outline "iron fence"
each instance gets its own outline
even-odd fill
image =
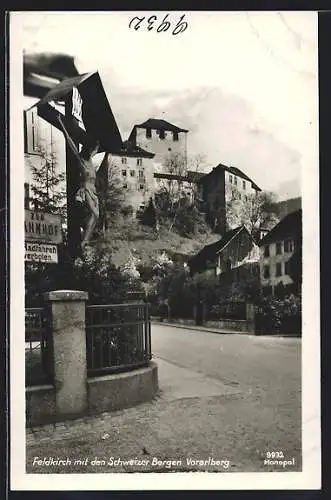
[[[46,308],[27,308],[25,311],[25,382],[28,386],[46,383],[51,383],[53,379],[53,358],[51,336],[51,330],[48,313]]]
[[[151,350],[151,331],[149,309],[149,305],[144,303],[132,303],[128,304],[98,305],[90,305],[86,306],[86,332],[87,354],[87,365],[88,375],[91,376],[103,373],[110,373],[118,371],[128,371],[148,364],[152,357]]]

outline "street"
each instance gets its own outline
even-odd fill
[[[119,411],[85,418],[75,421],[41,427],[27,433],[27,473],[128,472],[215,471],[222,472],[301,471],[301,426],[300,339],[258,337],[242,334],[218,334],[154,324],[152,328],[152,342],[154,361],[158,364],[160,393],[154,401]],[[70,458],[70,464],[47,466],[37,461],[36,457]],[[100,461],[97,466],[89,457]]]
[[[160,325],[153,325],[152,336],[153,353],[157,357],[182,367],[188,368],[209,377],[217,379],[228,385],[237,387],[247,395],[258,401],[264,406],[273,407],[276,412],[279,407],[292,413],[293,422],[300,422],[301,376],[301,341],[293,338],[269,337],[234,334],[218,334]]]

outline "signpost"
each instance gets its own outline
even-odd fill
[[[32,242],[25,242],[25,261],[35,262],[52,263],[58,263],[58,256],[57,245],[53,244]]]
[[[39,212],[31,210],[25,210],[25,220],[24,224],[25,228],[25,261],[31,262],[58,263],[58,250],[57,245],[62,242],[61,217],[57,215],[43,212]]]
[[[30,210],[25,210],[25,241],[32,241],[47,242],[55,244],[58,244],[62,242],[61,220],[60,216],[43,212],[38,212]]]
[[[73,86],[72,97],[72,114],[79,122],[79,123],[83,125],[82,114],[82,99],[77,88]]]

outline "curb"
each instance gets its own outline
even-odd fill
[[[181,329],[185,329],[210,333],[223,334],[237,334],[244,335],[242,334],[248,335],[255,336],[254,333],[242,331],[228,330],[222,330],[214,329],[206,327],[202,327],[189,325],[183,325],[175,323],[161,322],[153,321],[150,323],[160,326],[169,326]]]
[[[163,322],[151,321],[152,326],[154,324],[160,326],[167,326],[182,329],[198,331],[209,333],[229,335],[229,334],[244,335],[255,337],[259,337],[286,338],[294,338],[301,339],[302,337],[297,334],[263,334],[251,332],[244,331],[228,330],[224,330],[188,325],[184,325],[176,323]]]

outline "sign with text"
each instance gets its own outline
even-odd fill
[[[82,122],[82,99],[77,88],[73,86],[72,95],[72,115],[80,122]]]
[[[53,244],[42,243],[32,242],[25,242],[25,261],[41,262],[46,263],[58,263],[58,256],[57,245]]]
[[[58,244],[62,242],[61,220],[60,216],[43,212],[39,212],[31,210],[25,210],[25,241],[37,241]]]

